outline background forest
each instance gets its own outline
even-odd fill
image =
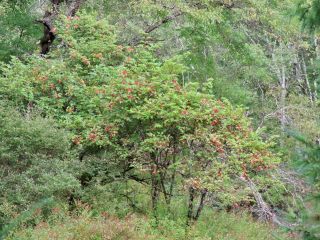
[[[320,0],[126,0],[0,0],[0,239],[12,240],[57,239],[61,240],[152,239],[246,240],[265,239],[320,239],[320,40]]]

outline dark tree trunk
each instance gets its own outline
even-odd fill
[[[201,191],[201,196],[200,201],[196,214],[193,218],[196,222],[198,220],[203,209],[204,205],[205,198],[207,194],[207,190],[205,189]]]
[[[165,183],[165,175],[162,173],[160,173],[160,182],[162,190],[164,195],[165,201],[168,207],[169,207],[170,203],[170,198],[169,193],[166,188]]]
[[[151,193],[152,209],[154,213],[156,213],[158,201],[159,198],[160,188],[161,187],[160,184],[157,174],[152,169],[151,176]]]
[[[52,43],[56,37],[53,30],[47,22],[43,21],[43,26],[44,30],[43,32],[43,36],[40,41],[41,53],[41,55],[44,55],[48,53],[50,49],[50,47]]]
[[[41,53],[41,55],[46,55],[50,50],[50,48],[52,44],[56,37],[55,30],[53,23],[54,19],[55,19],[59,12],[59,5],[63,2],[65,2],[65,0],[51,0],[52,10],[50,11],[46,11],[46,12],[42,20],[38,20],[37,22],[39,22],[43,24],[44,29],[43,36],[40,41]],[[79,9],[81,5],[85,0],[72,0],[68,5],[67,17],[68,16],[74,16]],[[67,3],[69,2],[68,0]]]
[[[188,205],[187,220],[187,225],[188,227],[193,219],[193,213],[194,203],[195,193],[195,189],[192,187],[190,187],[189,190],[189,201]]]
[[[190,226],[191,223],[198,220],[204,207],[204,204],[207,193],[207,189],[205,189],[201,190],[200,199],[200,201],[195,213],[194,212],[194,203],[196,195],[196,190],[192,187],[190,187],[189,190],[189,200],[187,218],[187,226]]]

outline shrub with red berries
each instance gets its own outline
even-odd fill
[[[153,50],[145,47],[129,47],[117,45],[113,28],[104,21],[89,15],[72,18],[68,18],[58,24],[58,32],[67,48],[58,48],[52,51],[50,58],[31,57],[26,63],[14,59],[11,65],[2,69],[5,73],[0,82],[0,95],[15,100],[16,104],[23,107],[31,102],[41,108],[44,113],[55,118],[61,126],[73,132],[73,138],[69,140],[76,147],[98,152],[107,148],[113,161],[127,168],[133,168],[142,175],[149,174],[151,191],[158,191],[155,196],[165,194],[169,198],[169,190],[165,187],[171,185],[177,176],[187,187],[200,192],[204,190],[219,193],[230,192],[234,189],[239,189],[238,178],[243,177],[253,179],[257,176],[267,176],[280,159],[269,150],[272,144],[261,139],[259,132],[251,130],[249,120],[245,117],[243,109],[234,107],[226,100],[215,100],[212,95],[199,92],[196,84],[183,84],[179,79],[185,68],[182,64],[173,60],[161,61],[155,57]],[[227,192],[225,186],[230,186]]]

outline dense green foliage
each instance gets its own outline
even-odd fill
[[[54,196],[58,198],[64,199],[71,193],[80,189],[80,183],[77,179],[74,173],[76,169],[75,163],[71,160],[73,156],[69,152],[68,134],[64,130],[60,130],[54,125],[52,120],[42,118],[29,112],[25,117],[8,107],[1,106],[0,121],[1,128],[0,133],[1,141],[0,145],[1,163],[1,169],[0,173],[1,179],[0,188],[1,192],[0,197],[1,201],[0,208],[0,225],[2,226],[8,223],[10,219],[22,210],[26,209],[32,204],[49,196]]]
[[[317,1],[269,1],[265,0],[231,1],[181,0],[145,1],[76,1],[28,1],[0,1],[0,177],[0,238],[17,239],[258,239],[296,238],[318,239],[319,144],[320,130],[319,99],[319,65],[320,49],[317,31],[319,15]],[[306,138],[311,150],[295,138],[288,136],[288,129],[299,132]],[[39,55],[38,43],[50,50],[48,54]],[[268,221],[278,225],[273,227],[256,221]],[[301,25],[313,31],[301,32]],[[307,205],[312,211],[305,211]],[[49,199],[51,204],[43,204]]]
[[[320,226],[320,222],[319,218],[320,214],[320,175],[319,163],[320,157],[320,147],[316,144],[312,143],[301,136],[296,135],[295,137],[300,141],[306,145],[306,149],[300,153],[296,162],[299,171],[306,179],[312,186],[312,190],[306,199],[306,203],[307,207],[303,213],[303,223],[301,227],[304,234],[305,239],[315,240],[319,238]]]
[[[1,24],[0,33],[0,61],[9,61],[12,56],[20,56],[33,53],[33,51],[37,49],[37,42],[41,35],[41,30],[40,25],[35,24],[33,14],[30,14],[31,4],[29,4],[30,1],[8,1],[4,0],[6,1],[1,1],[0,10],[0,26]]]
[[[13,102],[19,107],[27,106],[31,108],[37,106],[43,110],[43,114],[54,117],[61,126],[71,131],[74,136],[69,140],[82,149],[81,160],[90,152],[108,151],[109,162],[118,165],[119,170],[128,173],[139,170],[139,176],[149,173],[147,178],[151,178],[153,205],[157,200],[162,191],[168,203],[172,195],[176,175],[182,176],[184,185],[190,185],[190,189],[202,191],[215,191],[224,189],[226,183],[230,193],[239,187],[237,183],[240,176],[252,178],[261,171],[274,168],[279,160],[267,150],[271,143],[264,143],[259,136],[259,132],[251,131],[249,121],[243,117],[243,110],[234,108],[226,101],[215,101],[207,94],[198,92],[196,84],[187,84],[183,86],[176,80],[185,68],[174,60],[159,61],[153,56],[152,49],[148,50],[114,45],[115,38],[110,27],[104,21],[95,21],[93,17],[82,15],[73,20],[66,19],[64,25],[60,26],[59,31],[69,48],[52,52],[50,60],[32,56],[25,64],[17,59],[3,68],[3,77],[1,81],[1,94],[4,98]]]
[[[320,16],[320,2],[317,0],[307,1],[303,0],[298,2],[297,12],[299,16],[303,23],[303,26],[308,29],[313,31],[317,29],[320,25],[319,14]]]

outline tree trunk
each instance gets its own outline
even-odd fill
[[[155,213],[157,209],[158,200],[159,196],[159,184],[157,178],[157,176],[151,175],[151,195],[152,205],[152,209]]]
[[[304,78],[307,90],[308,96],[310,100],[311,103],[313,103],[312,91],[311,90],[310,83],[308,77],[307,69],[305,61],[304,55],[302,55],[302,65],[304,74]]]
[[[315,44],[316,59],[319,63],[320,59],[320,54],[319,41],[318,37],[316,36],[314,40]],[[317,100],[317,92],[318,88],[317,79],[314,80],[314,84],[313,88],[314,86],[313,99],[315,103]]]
[[[188,227],[191,223],[193,219],[193,211],[194,205],[195,189],[193,187],[189,187],[189,201],[188,205],[187,220],[187,225]]]
[[[295,53],[294,68],[294,72],[295,70],[294,76],[295,74],[295,79],[296,79],[303,95],[307,95],[307,92],[305,88],[304,83],[302,76],[302,69],[301,62],[299,57],[299,53],[297,53],[296,55]]]
[[[160,175],[160,182],[163,193],[165,200],[165,201],[168,207],[170,204],[170,197],[169,193],[166,188],[165,183],[165,175],[162,173],[158,174]]]
[[[275,71],[278,78],[278,82],[281,90],[280,92],[279,103],[278,109],[280,109],[280,119],[281,129],[285,128],[284,127],[285,121],[285,114],[284,110],[286,93],[286,86],[285,69],[284,65],[281,60],[281,68],[279,65],[276,58],[275,52],[273,50],[272,57],[273,63],[273,67]]]
[[[171,176],[170,183],[169,194],[168,192],[169,198],[168,205],[172,204],[171,203],[171,201],[173,193],[174,184],[175,182],[176,170],[174,169],[172,174]]]
[[[281,128],[284,132],[285,128],[286,122],[286,110],[285,112],[286,98],[287,93],[286,84],[286,80],[285,67],[286,66],[282,65],[281,71],[280,88],[281,86],[280,101],[280,105],[281,111],[280,109],[281,114],[280,118],[281,124]]]
[[[58,16],[60,4],[66,0],[51,0],[51,11],[46,11],[46,12],[42,20],[40,20],[36,21],[42,23],[44,28],[43,35],[43,36],[40,41],[41,53],[41,55],[45,55],[50,52],[50,48],[52,44],[56,37],[55,30],[55,29],[53,25],[54,19]],[[74,16],[79,9],[81,5],[85,0],[75,0],[70,2],[68,7],[67,16]]]
[[[198,208],[195,216],[193,217],[194,221],[197,221],[199,218],[204,206],[204,202],[208,191],[206,190],[208,189],[205,189],[201,191],[201,196]]]

